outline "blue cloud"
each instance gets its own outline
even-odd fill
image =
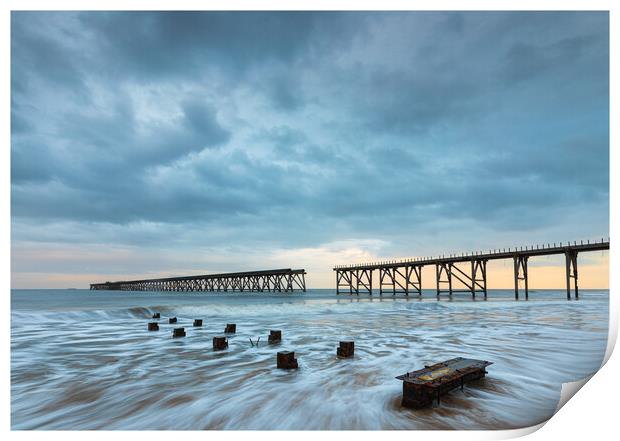
[[[581,230],[583,236],[605,234],[609,227],[605,215],[584,226],[566,217],[567,209],[609,211],[609,44],[607,12],[498,13],[381,13],[13,12],[11,37],[12,57],[12,216],[14,241],[51,241],[56,240],[98,241],[99,237],[68,233],[95,225],[115,231],[105,240],[131,241],[140,222],[169,227],[147,232],[150,239],[176,228],[204,232],[194,239],[195,246],[214,244],[302,247],[345,238],[379,238],[410,247],[412,235],[431,238],[457,221],[495,236],[555,229],[559,236]]]

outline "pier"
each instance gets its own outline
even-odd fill
[[[373,273],[378,270],[378,281],[379,293],[404,294],[422,295],[422,267],[430,265],[435,266],[436,296],[446,293],[451,296],[455,293],[461,292],[470,293],[474,299],[478,293],[487,298],[487,262],[491,260],[512,259],[514,267],[514,281],[515,299],[519,300],[520,290],[520,282],[523,282],[525,299],[529,299],[528,284],[528,259],[539,256],[564,255],[566,264],[566,299],[570,299],[573,290],[575,299],[579,299],[577,258],[578,253],[609,250],[609,239],[598,241],[586,241],[537,245],[518,248],[508,248],[433,257],[423,257],[349,265],[335,266],[337,294],[373,294]],[[454,285],[457,281],[464,285],[465,289],[455,289]]]
[[[150,291],[221,291],[226,292],[230,291],[247,292],[292,292],[296,290],[306,291],[305,279],[306,271],[302,269],[289,269],[283,269],[204,275],[175,277],[127,281],[121,281],[90,284],[90,290]]]

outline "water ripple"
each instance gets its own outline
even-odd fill
[[[93,299],[89,293],[60,293],[65,302],[41,299],[50,293],[33,293],[30,300],[12,299],[11,348],[12,429],[480,429],[516,428],[537,423],[551,416],[558,402],[561,384],[587,376],[599,368],[606,347],[608,312],[607,292],[576,303],[546,299],[517,303],[506,298],[495,301],[420,301],[416,299],[352,299],[311,292],[304,296],[252,296],[251,300],[238,296],[203,296],[166,293]],[[441,405],[417,411],[400,408],[401,384],[394,376],[458,355],[494,361],[487,377],[443,397]],[[275,370],[275,352],[294,349],[301,368],[295,371]],[[230,336],[228,350],[212,352],[211,338],[222,333],[226,323],[237,323],[237,334]],[[341,361],[334,354],[339,340],[355,339],[355,358]],[[159,332],[150,332],[145,328],[154,310],[162,313]],[[284,341],[277,345],[266,345],[269,329],[282,329]],[[186,338],[172,339],[172,327],[186,327]],[[192,328],[193,318],[204,318],[203,328]],[[168,325],[167,316],[178,316],[177,325]],[[261,336],[258,348],[249,342]]]

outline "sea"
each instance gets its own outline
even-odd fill
[[[528,427],[549,419],[557,409],[562,383],[576,381],[595,373],[603,361],[608,338],[609,290],[581,290],[579,300],[567,300],[564,290],[530,290],[529,300],[515,301],[512,290],[490,290],[487,300],[463,294],[437,299],[433,291],[424,291],[422,296],[337,295],[333,289],[290,293],[217,293],[88,291],[84,290],[11,290],[11,429],[197,430],[286,429],[330,430],[505,429]],[[455,357],[475,358],[490,361],[486,377],[456,389],[428,408],[417,410],[401,407],[402,383],[395,376]],[[300,368],[294,370],[276,369],[276,352],[285,350],[294,351]],[[222,335],[227,323],[236,323],[236,333],[229,335],[229,348],[222,351],[212,351],[212,337]],[[355,356],[349,360],[336,357],[336,348],[342,340],[355,341]],[[281,344],[267,344],[269,330],[282,330]],[[185,327],[186,337],[172,338],[173,327]],[[148,322],[159,321],[159,331],[147,331]],[[203,327],[192,327],[193,319],[203,319]],[[168,317],[177,317],[177,324],[168,324]],[[150,318],[159,311],[161,320]]]

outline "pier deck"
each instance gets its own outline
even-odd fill
[[[335,266],[337,294],[345,293],[359,295],[360,291],[372,295],[373,291],[373,271],[379,271],[379,291],[381,296],[385,292],[422,295],[422,267],[430,265],[435,265],[436,291],[437,298],[443,293],[447,293],[451,296],[458,292],[468,292],[475,298],[477,292],[487,297],[487,262],[491,260],[512,259],[514,267],[515,299],[519,299],[520,282],[523,282],[525,298],[529,299],[528,274],[528,259],[532,257],[554,255],[564,255],[566,260],[566,280],[567,298],[571,299],[571,285],[574,285],[575,299],[579,298],[577,262],[577,253],[609,250],[609,239],[599,241],[573,242],[499,249],[467,253],[443,255],[435,257],[422,257],[349,265]],[[465,289],[454,289],[455,282],[461,282]]]
[[[292,292],[297,289],[306,292],[305,277],[306,271],[302,269],[288,269],[282,269],[203,275],[173,277],[154,279],[150,279],[96,283],[90,284],[90,290],[152,291],[206,291],[273,292]]]

